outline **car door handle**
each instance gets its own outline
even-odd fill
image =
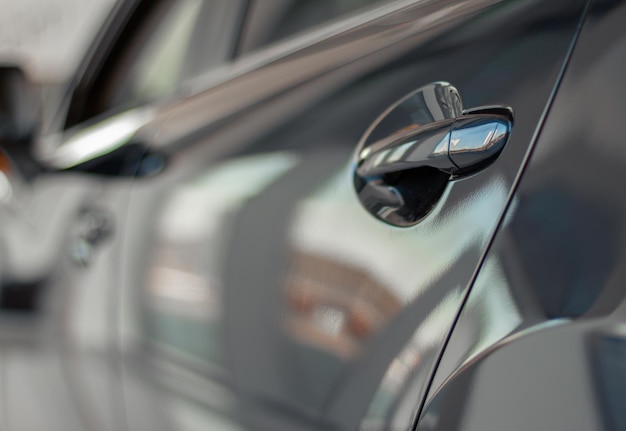
[[[513,127],[513,109],[503,106],[486,106],[463,111],[461,98],[457,90],[448,83],[438,82],[422,88],[393,105],[368,130],[358,147],[355,174],[355,184],[360,200],[373,215],[382,220],[398,226],[408,226],[416,223],[427,214],[441,196],[448,181],[478,172],[493,162],[503,150]]]
[[[491,108],[481,108],[481,113],[465,113],[457,119],[439,121],[423,126],[397,132],[365,148],[359,156],[358,174],[366,177],[422,167],[433,167],[456,177],[477,171],[499,155],[508,139],[512,124],[512,112],[509,108],[493,107]]]

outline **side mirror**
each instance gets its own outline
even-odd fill
[[[32,141],[34,140],[40,121],[41,107],[32,85],[25,73],[19,66],[13,65],[0,64],[0,148],[6,152],[27,176],[34,169],[35,165],[30,154]]]

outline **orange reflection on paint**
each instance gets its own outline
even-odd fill
[[[2,152],[0,150],[0,172],[4,172],[6,174],[11,174],[11,173],[13,169],[12,163],[8,157]]]

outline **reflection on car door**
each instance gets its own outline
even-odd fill
[[[558,78],[582,12],[584,1],[453,3],[435,0],[381,6],[379,17],[370,13],[358,25],[327,35],[292,40],[267,52],[267,59],[243,57],[232,66],[236,76],[193,97],[164,108],[151,145],[168,155],[168,169],[156,178],[135,180],[124,237],[124,280],[120,288],[120,329],[129,429],[161,428],[178,429],[408,429],[415,417],[444,342],[461,305],[468,284],[489,241]],[[371,216],[359,203],[353,184],[354,151],[364,131],[389,105],[420,87],[435,81],[448,81],[458,88],[466,106],[509,105],[515,111],[515,126],[505,151],[487,170],[449,184],[431,212],[414,227],[393,227]]]

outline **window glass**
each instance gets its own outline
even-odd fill
[[[111,104],[115,106],[133,102],[140,103],[144,101],[153,100],[169,94],[179,86],[183,78],[185,57],[199,14],[202,0],[185,0],[175,4],[168,12],[164,18],[154,30],[141,51],[132,61],[127,73],[116,88]]]
[[[164,2],[150,9],[143,18],[138,28],[128,40],[124,40],[121,52],[112,58],[100,79],[102,83],[98,85],[86,104],[93,105],[86,118],[112,110],[121,110],[152,102],[174,94],[184,83],[230,60],[232,56],[239,28],[243,2],[239,0],[178,0]]]
[[[118,91],[117,98],[119,104],[124,98],[141,99],[153,99],[169,93],[175,89],[181,81],[185,56],[199,12],[202,0],[186,0],[177,4],[174,11],[168,15],[134,63]]]
[[[386,2],[391,0],[261,0],[253,3],[250,15],[250,20],[247,24],[245,38],[241,47],[242,52],[253,50],[267,45],[339,17],[343,16],[369,5]]]

